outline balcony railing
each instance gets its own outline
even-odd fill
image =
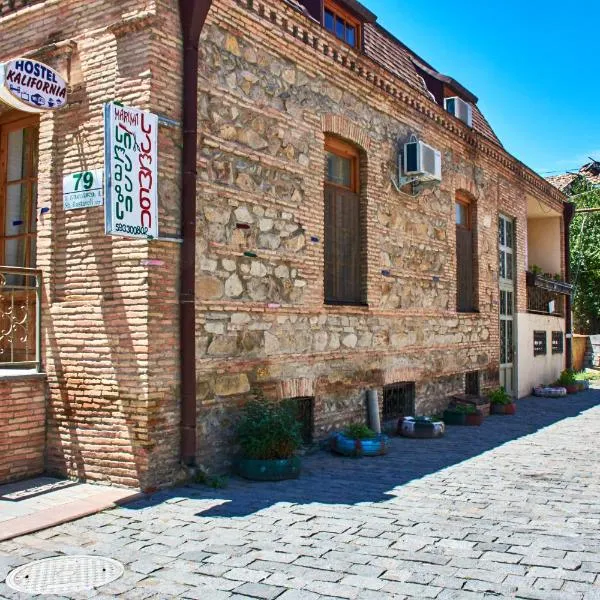
[[[19,10],[23,8],[44,1],[42,0],[0,0],[0,18],[5,16],[11,13]]]
[[[564,314],[564,295],[538,287],[527,285],[527,308],[528,312],[562,317]],[[552,301],[554,308],[553,312],[550,311]]]
[[[42,274],[41,270],[23,268],[0,266],[0,368],[35,368],[41,372],[41,304]]]

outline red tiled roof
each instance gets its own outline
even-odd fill
[[[366,55],[381,66],[410,85],[432,101],[431,97],[417,69],[415,63],[423,65],[428,70],[437,73],[434,69],[382,27],[375,23],[364,23],[364,41],[363,50]],[[473,128],[481,134],[500,146],[503,146],[476,104],[473,104]],[[456,86],[462,88],[468,95],[469,92],[456,82]],[[449,78],[441,76],[444,80],[453,81]],[[457,89],[458,95],[464,95]]]
[[[588,180],[591,184],[600,186],[600,162],[593,161],[582,166],[577,173],[567,173],[556,176],[548,177],[547,180],[563,192],[568,192],[568,190],[573,181],[579,176],[581,176]]]

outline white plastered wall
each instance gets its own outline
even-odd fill
[[[556,380],[565,366],[565,355],[566,341],[563,337],[563,354],[552,354],[552,331],[558,331],[565,332],[565,319],[553,316],[539,315],[528,313],[519,313],[518,319],[518,397],[520,398],[531,394],[532,388],[540,384],[549,384]],[[547,354],[534,357],[533,350],[533,341],[534,331],[546,331]]]
[[[562,262],[561,257],[561,246],[560,242],[561,236],[561,219],[558,217],[540,218],[528,219],[528,267],[535,265],[541,268],[543,272],[553,274],[560,274]]]

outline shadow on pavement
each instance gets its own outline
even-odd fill
[[[559,421],[576,416],[600,404],[600,390],[596,389],[559,399],[529,397],[519,401],[517,416],[489,416],[481,427],[448,427],[444,438],[431,440],[412,439],[396,437],[392,439],[390,452],[387,456],[359,459],[339,457],[323,451],[304,457],[302,474],[298,480],[272,483],[251,482],[232,476],[226,489],[214,489],[201,485],[190,485],[163,491],[128,505],[128,509],[141,509],[180,497],[206,501],[206,509],[197,514],[203,517],[240,517],[249,515],[278,503],[305,504],[315,503],[334,504],[350,504],[382,502],[391,498],[393,489],[482,454],[503,444],[534,433]]]

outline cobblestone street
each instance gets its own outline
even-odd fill
[[[91,594],[68,597],[77,598],[182,598],[215,600],[251,598],[287,600],[436,598],[440,600],[498,597],[555,600],[600,598],[600,405],[600,391],[594,390],[564,399],[526,399],[519,403],[516,417],[490,416],[481,428],[450,427],[444,440],[393,439],[391,455],[373,459],[344,459],[320,452],[305,458],[303,475],[298,481],[275,484],[250,483],[233,477],[225,490],[193,486],[161,492],[132,504],[0,544],[0,582],[12,568],[32,560],[63,554],[96,554],[114,558],[126,564],[125,576]],[[0,597],[23,598],[1,582]]]

